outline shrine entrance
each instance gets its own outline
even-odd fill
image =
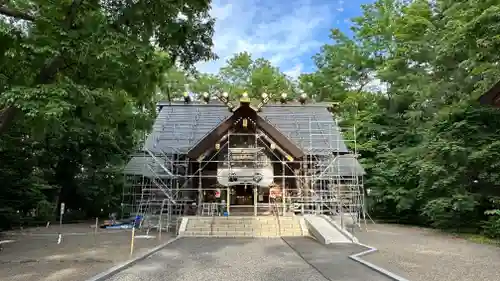
[[[231,206],[253,206],[254,204],[254,186],[250,185],[237,185],[231,187]]]
[[[229,186],[229,207],[231,215],[256,215],[255,208],[257,203],[257,199],[258,187],[250,184],[237,184],[239,185]]]

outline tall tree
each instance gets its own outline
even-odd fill
[[[263,58],[253,60],[250,54],[243,52],[235,55],[227,61],[226,65],[222,67],[218,76],[226,90],[230,91],[236,95],[246,92],[253,98],[260,98],[261,94],[265,92],[275,98],[279,98],[282,93],[286,93],[290,95],[295,95],[297,91],[294,83],[276,67],[272,66],[271,62]]]
[[[105,2],[82,0],[75,0],[64,3],[52,3],[34,1],[0,1],[0,14],[5,16],[0,25],[0,32],[5,42],[11,42],[2,48],[1,59],[3,80],[0,99],[0,106],[3,107],[0,124],[0,132],[5,132],[17,111],[21,112],[36,120],[50,119],[71,110],[72,95],[84,90],[107,89],[111,88],[115,91],[123,91],[135,101],[137,106],[152,109],[151,98],[155,91],[155,85],[161,73],[177,61],[189,67],[198,61],[213,58],[211,37],[213,33],[213,20],[208,16],[209,2],[191,1],[188,6],[185,1],[158,1],[151,5],[143,1],[117,1]],[[156,50],[165,51],[169,56],[158,56]]]
[[[0,35],[2,42],[0,49],[0,155],[0,173],[3,208],[0,213],[7,218],[7,224],[19,210],[20,215],[42,206],[49,207],[51,214],[56,203],[63,201],[69,209],[81,209],[84,213],[96,215],[103,209],[112,208],[123,184],[121,169],[146,131],[150,129],[155,113],[156,96],[174,63],[190,69],[197,61],[213,58],[212,48],[213,20],[208,14],[210,2],[206,1],[156,1],[154,5],[143,1],[106,1],[74,0],[63,3],[56,2],[19,0],[15,1],[0,1]]]
[[[492,50],[498,47],[498,10],[500,6],[496,1],[406,1],[381,0],[363,7],[363,15],[354,19],[353,37],[349,38],[336,29],[332,33],[333,43],[323,47],[315,59],[319,71],[300,77],[301,87],[316,94],[320,100],[341,100],[343,107],[341,114],[346,124],[357,124],[358,148],[368,172],[367,186],[371,191],[371,210],[375,215],[400,221],[423,223],[445,228],[480,227],[486,218],[485,211],[489,209],[498,210],[498,164],[498,141],[500,113],[477,105],[474,99],[499,77],[498,54]],[[484,229],[490,236],[500,236],[500,211],[489,211],[491,218]],[[375,83],[382,84],[382,92],[374,91],[364,86]]]

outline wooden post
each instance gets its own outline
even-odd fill
[[[130,256],[134,255],[133,254],[134,248],[135,232],[135,224],[132,229],[131,235],[130,248]]]
[[[254,197],[253,195],[254,199],[253,201],[254,207],[254,216],[257,216],[258,210],[257,206],[258,202],[258,191],[257,186],[254,185],[253,187],[253,191]]]
[[[59,227],[59,233],[58,237],[57,244],[61,244],[62,240],[62,228],[63,216],[65,212],[65,203],[62,202],[60,205],[60,210]]]
[[[226,195],[226,211],[229,216],[230,210],[230,209],[231,191],[230,187],[228,185]]]
[[[285,197],[285,168],[286,164],[284,159],[282,162],[282,194],[281,198],[283,211],[283,215],[285,215],[286,210]]]

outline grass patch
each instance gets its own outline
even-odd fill
[[[480,244],[494,245],[500,247],[500,240],[487,237],[483,235],[479,234],[468,234],[460,233],[455,235],[457,235],[457,236],[465,239],[472,242]]]

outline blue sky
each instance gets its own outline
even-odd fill
[[[330,29],[337,28],[348,32],[350,24],[349,18],[361,15],[360,5],[373,2],[373,0],[242,0],[235,1],[223,0],[215,0],[212,4],[211,15],[217,20],[215,29],[214,42],[214,50],[219,56],[220,60],[198,64],[197,68],[203,72],[216,73],[226,60],[236,53],[246,51],[251,53],[254,58],[263,57],[269,60],[284,72],[293,77],[297,77],[300,73],[311,72],[314,68],[311,57],[318,52],[323,44],[331,42],[328,36]]]

